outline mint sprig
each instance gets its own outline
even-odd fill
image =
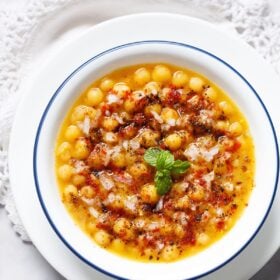
[[[157,148],[149,148],[144,155],[144,160],[149,164],[157,169],[155,176],[155,184],[157,191],[158,195],[163,195],[170,191],[172,183],[172,175],[180,175],[186,172],[186,170],[190,167],[190,163],[187,161],[175,160],[173,155],[168,151]]]

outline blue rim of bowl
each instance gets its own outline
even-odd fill
[[[113,274],[99,267],[84,257],[70,245],[60,232],[52,220],[45,204],[40,190],[40,186],[37,174],[37,148],[39,141],[42,127],[47,114],[53,102],[62,89],[69,80],[82,69],[92,62],[105,55],[124,48],[147,44],[169,44],[191,49],[203,53],[220,62],[229,68],[244,81],[254,94],[260,103],[269,121],[274,139],[276,152],[276,159],[277,165],[275,179],[274,189],[269,206],[265,214],[263,219],[251,237],[237,252],[228,259],[219,265],[208,271],[193,277],[184,280],[189,280],[198,279],[208,275],[223,267],[224,266],[239,255],[251,242],[255,237],[263,225],[270,211],[276,194],[279,176],[279,148],[275,129],[272,120],[266,107],[257,92],[244,76],[239,73],[235,68],[217,56],[203,49],[187,44],[178,42],[161,40],[148,40],[144,41],[138,41],[120,45],[102,52],[91,58],[82,64],[71,73],[58,88],[49,101],[44,111],[40,120],[35,139],[33,153],[33,173],[37,194],[44,213],[50,225],[61,240],[68,248],[73,253],[86,264],[100,272],[108,276],[118,279],[129,280],[127,279]]]

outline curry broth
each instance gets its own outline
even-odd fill
[[[73,152],[77,139],[88,137],[81,131],[77,138],[71,141],[67,140],[66,133],[67,128],[72,125],[77,125],[77,121],[73,122],[73,113],[75,108],[80,105],[87,105],[87,94],[91,88],[98,88],[104,80],[104,76],[88,87],[74,103],[67,114],[59,131],[56,143],[56,173],[62,200],[77,225],[98,244],[113,253],[135,260],[147,262],[175,261],[197,253],[206,248],[221,238],[233,227],[248,204],[249,198],[253,187],[255,166],[253,141],[250,135],[247,121],[234,102],[217,86],[203,76],[190,70],[167,64],[160,64],[169,69],[172,74],[177,71],[183,71],[188,75],[188,80],[185,85],[178,88],[189,91],[190,77],[197,77],[204,81],[203,90],[196,92],[191,89],[192,95],[202,95],[207,88],[212,88],[217,94],[213,103],[219,114],[223,110],[218,108],[218,104],[225,101],[231,109],[229,114],[223,112],[219,120],[213,120],[213,127],[217,121],[223,122],[217,133],[219,139],[224,136],[228,141],[233,139],[235,147],[229,149],[225,148],[224,143],[220,144],[215,140],[215,144],[221,146],[226,151],[219,151],[218,156],[222,158],[224,154],[230,154],[229,164],[219,163],[220,158],[213,159],[210,163],[205,161],[206,172],[203,176],[214,173],[216,177],[222,177],[212,181],[208,187],[211,188],[214,181],[216,190],[210,192],[213,197],[213,206],[211,206],[211,199],[200,199],[190,198],[196,191],[195,180],[202,180],[201,177],[190,182],[184,177],[184,179],[192,189],[188,198],[190,206],[166,210],[166,215],[164,208],[170,201],[174,203],[183,197],[181,192],[176,199],[177,192],[173,195],[172,191],[164,197],[163,208],[162,212],[154,212],[155,203],[144,203],[140,202],[141,206],[153,205],[146,208],[154,208],[149,212],[142,211],[128,213],[120,206],[102,205],[104,213],[98,213],[89,211],[94,199],[98,194],[96,187],[90,180],[88,176],[102,172],[102,168],[91,168],[87,175],[75,166]],[[115,82],[123,82],[133,91],[143,90],[143,86],[134,81],[133,76],[137,69],[144,67],[151,74],[157,64],[145,64],[122,68],[106,75],[105,79],[110,79]],[[156,217],[161,220],[167,217],[167,221],[172,220],[172,222],[166,222],[158,229],[147,231],[141,228],[135,228],[136,220],[144,218],[147,228]],[[129,222],[123,229],[133,227],[134,232],[132,238],[127,238],[125,234],[114,229],[114,224],[123,217]],[[132,196],[127,186],[117,185],[117,179],[113,188],[117,188],[115,195],[130,196],[141,197],[140,191],[143,187],[138,182],[138,192],[134,190]],[[188,230],[188,226],[183,223],[177,226],[178,221],[169,218],[179,212],[191,217],[187,223],[191,223],[192,235],[188,236],[181,232]],[[179,154],[179,158],[184,157],[192,163],[191,167],[186,176],[191,177],[192,172],[197,173],[203,166],[204,161],[192,161],[191,156],[186,156]],[[101,215],[107,215],[110,211],[114,212],[114,219],[110,226],[97,222]],[[230,125],[236,122],[241,125],[242,131],[236,135],[228,133]],[[104,167],[104,171],[110,169],[128,173],[134,163],[133,161],[120,168]],[[179,149],[171,152],[175,155],[178,150],[183,151],[198,139],[204,137],[203,132],[199,137],[191,135],[193,142],[186,143]],[[60,166],[68,165],[72,167],[71,175],[67,176],[61,175]],[[81,200],[83,186],[91,186],[92,183],[94,191],[87,190],[85,200]],[[151,175],[154,171],[148,166],[150,179],[143,181],[143,185],[154,183]],[[87,162],[88,158],[95,144],[90,143],[88,156],[77,161]],[[161,92],[164,87],[172,86],[172,81],[159,83]],[[123,104],[113,109],[114,113],[124,112]],[[124,142],[122,138],[114,144],[108,144],[109,149]],[[104,92],[103,104],[108,94],[116,94],[111,88],[109,92]],[[110,190],[101,195],[101,201],[106,200]],[[100,230],[105,232],[107,237],[96,236]],[[66,141],[70,151],[60,148]],[[154,233],[156,242],[149,242],[149,238],[153,239]],[[180,179],[175,179],[174,184],[180,184]],[[115,134],[121,133],[115,130],[109,131]],[[60,156],[68,151],[70,155]],[[176,132],[176,128],[172,127],[171,131]],[[230,167],[231,176],[227,177]],[[106,118],[107,111],[101,117]],[[216,180],[223,186],[217,186]],[[177,108],[173,103],[170,107]],[[142,143],[138,149],[143,149]],[[98,176],[93,175],[98,182]],[[180,242],[185,238],[190,240]],[[163,229],[164,234],[158,233]],[[159,102],[162,107],[167,106]],[[99,105],[93,107],[98,110]],[[99,123],[97,128],[103,127]],[[137,113],[128,113],[132,116]],[[169,149],[165,144],[164,149]],[[210,133],[205,132],[206,137]],[[159,143],[164,140],[160,138]],[[142,127],[138,127],[139,132]],[[197,211],[197,215],[192,213]],[[182,104],[178,106],[186,106]]]

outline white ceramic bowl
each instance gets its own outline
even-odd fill
[[[277,186],[279,168],[278,149],[274,128],[265,106],[251,84],[239,72],[224,61],[208,52],[189,45],[174,42],[160,41],[142,41],[116,47],[99,54],[83,64],[77,69],[64,81],[51,98],[43,114],[37,132],[34,148],[34,175],[38,196],[43,209],[49,222],[63,243],[75,254],[85,262],[96,269],[114,277],[129,279],[152,279],[156,277],[163,280],[178,279],[190,279],[209,274],[227,263],[241,252],[255,236],[264,222],[272,205]],[[54,150],[55,142],[61,123],[73,102],[91,82],[116,69],[125,66],[149,62],[164,62],[192,69],[197,72],[202,74],[226,91],[238,105],[247,118],[254,141],[255,147],[256,166],[255,187],[250,198],[249,205],[232,230],[220,240],[202,252],[186,259],[167,264],[163,263],[155,264],[137,262],[119,257],[97,246],[74,223],[61,201],[59,192],[55,177],[54,162]]]

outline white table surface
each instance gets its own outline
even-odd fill
[[[0,280],[20,280],[24,279],[33,280],[63,280],[64,278],[55,271],[46,261],[32,244],[24,243],[21,240],[12,229],[11,224],[3,208],[0,208]],[[279,250],[266,266],[254,276],[251,280],[280,280],[280,250]],[[276,12],[280,12],[280,0],[269,0],[271,8]]]

